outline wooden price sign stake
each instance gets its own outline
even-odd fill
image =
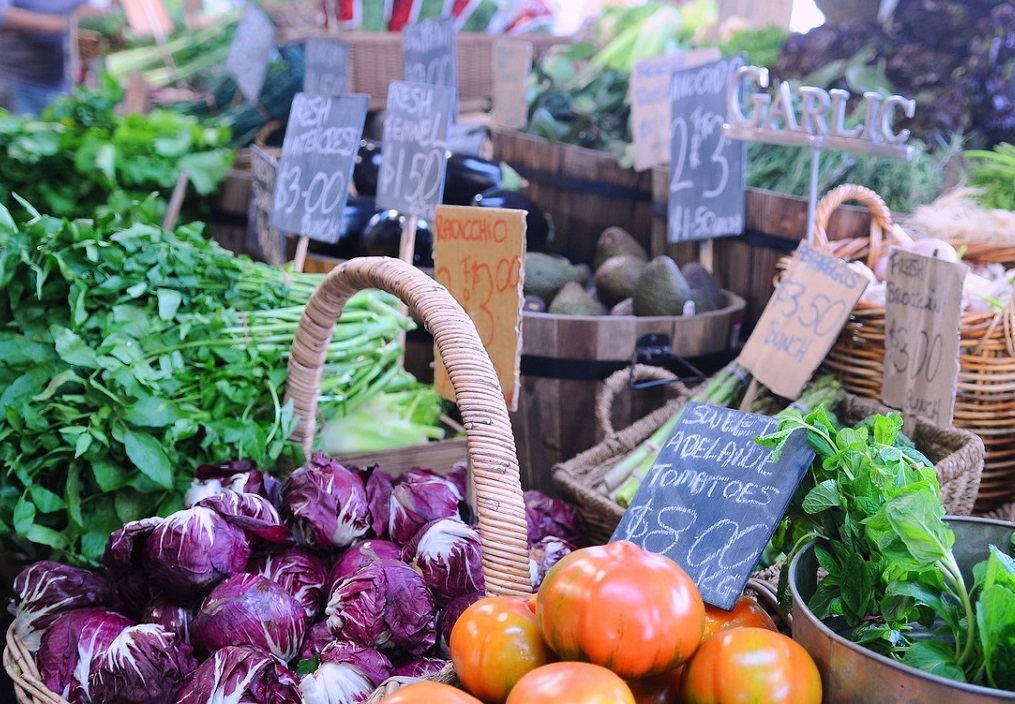
[[[909,119],[915,114],[915,101],[895,95],[886,98],[870,91],[864,94],[864,124],[846,128],[846,110],[850,95],[847,91],[839,89],[826,90],[813,87],[800,87],[795,90],[799,100],[794,100],[793,90],[787,82],[780,83],[774,95],[749,91],[749,107],[745,113],[743,90],[749,87],[766,88],[770,85],[768,69],[742,65],[729,83],[726,93],[728,122],[723,128],[726,135],[734,139],[804,147],[812,149],[811,169],[808,200],[809,204],[806,238],[813,242],[820,151],[827,148],[908,160],[913,157],[913,147],[904,145],[910,135],[910,130],[894,131],[893,124],[896,112],[900,110]]]
[[[259,97],[267,75],[270,56],[276,47],[276,32],[274,26],[268,16],[254,5],[247,4],[239,23],[226,62],[226,72],[233,77],[240,92],[252,104],[259,105]]]
[[[435,279],[447,288],[470,316],[497,373],[508,410],[517,411],[521,346],[522,284],[522,270],[525,247],[525,211],[520,210],[441,205],[436,208],[434,249]],[[454,400],[454,391],[440,356],[435,354],[435,388],[445,399]]]
[[[381,164],[375,201],[380,209],[392,209],[409,216],[403,229],[400,258],[412,264],[417,219],[422,218],[432,223],[435,209],[442,199],[447,163],[446,145],[455,90],[444,86],[394,80],[389,86],[383,129],[382,147],[384,158]]]
[[[294,98],[284,140],[274,188],[274,202],[269,225],[282,231],[301,235],[296,261],[296,270],[301,271],[309,239],[332,243],[340,240],[343,213],[348,197],[355,157],[357,153],[370,97],[364,94],[350,94],[334,97],[298,93]]]
[[[305,48],[306,57],[303,89],[306,93],[330,96],[337,96],[346,92],[349,50],[348,45],[337,39],[320,37],[307,39]]]
[[[746,60],[740,55],[693,68],[674,72],[670,88],[672,131],[668,207],[668,241],[672,243],[687,241],[703,240],[702,265],[713,270],[711,242],[712,238],[741,234],[744,228],[746,180],[744,164],[746,147],[742,142],[727,139],[722,128],[726,120],[726,88],[731,78]]]
[[[967,269],[966,265],[895,248],[890,250],[886,284],[885,323],[886,336],[882,400],[889,406],[900,409],[905,417],[926,420],[939,427],[952,425],[959,361],[961,305],[962,288]]]
[[[729,610],[737,600],[814,457],[803,432],[791,435],[777,462],[770,448],[759,445],[754,438],[775,431],[779,423],[776,418],[691,402],[685,410],[613,534],[612,540],[629,539],[649,551],[671,557],[687,571],[707,603]]]
[[[868,282],[867,278],[840,260],[815,248],[806,242],[801,242],[785,273],[740,354],[739,360],[758,381],[780,396],[793,399],[797,398],[813,372],[825,357],[845,323]]]

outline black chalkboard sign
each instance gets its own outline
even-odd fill
[[[330,96],[337,96],[345,93],[347,81],[349,49],[348,45],[338,39],[320,38],[309,38],[305,45],[305,68],[303,89],[306,93]]]
[[[407,25],[403,29],[403,49],[404,77],[406,81],[432,84],[449,87],[457,90],[458,84],[456,50],[456,36],[452,18],[437,17]]]
[[[744,231],[746,182],[744,142],[726,138],[722,127],[726,121],[726,91],[730,79],[745,60],[743,54],[674,73],[670,86],[671,114],[671,150],[668,219],[668,242],[693,241],[740,234]]]
[[[267,15],[255,6],[248,4],[245,9],[238,25],[226,62],[226,72],[233,77],[241,94],[252,103],[257,103],[267,74],[270,57],[276,46],[276,32],[273,24]]]
[[[446,148],[449,131],[450,116],[454,100],[454,90],[447,87],[429,84],[393,80],[389,86],[386,111],[383,125],[382,152],[384,156],[380,169],[376,198],[377,207],[384,209],[393,209],[407,215],[413,215],[432,221],[435,209],[442,199],[447,162]]]
[[[776,418],[690,402],[611,538],[631,540],[647,550],[671,557],[687,571],[708,604],[731,610],[814,457],[803,432],[798,432],[789,438],[778,461],[772,459],[772,448],[759,446],[753,438],[776,430],[778,422]]]
[[[276,176],[273,207],[269,223],[271,227],[324,242],[335,243],[341,238],[340,226],[349,191],[349,185],[367,111],[369,96],[364,94],[347,94],[335,97],[298,93],[293,101]]]

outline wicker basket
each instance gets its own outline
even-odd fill
[[[293,436],[309,453],[314,433],[314,420],[326,348],[346,301],[361,289],[378,288],[398,296],[420,318],[433,336],[452,383],[466,432],[483,552],[482,569],[489,594],[531,594],[526,521],[513,439],[505,403],[494,369],[470,318],[448,291],[428,276],[396,258],[366,257],[345,262],[328,274],[307,304],[294,340],[288,370],[286,393],[300,419]],[[34,660],[10,626],[3,664],[14,683],[17,700],[22,704],[67,704],[41,682]],[[451,682],[453,674],[450,666],[434,677]],[[382,688],[386,691],[398,685],[396,681]]]
[[[981,436],[985,448],[985,461],[975,511],[979,513],[1015,499],[1015,307],[1010,300],[1004,311],[983,313],[965,312],[961,315],[959,365],[953,424]],[[830,253],[845,260],[864,260],[872,266],[892,242],[890,237],[891,215],[881,199],[872,190],[847,184],[829,192],[819,204],[815,219],[814,244]],[[884,372],[885,310],[883,305],[860,301],[823,364],[841,380],[847,391],[861,397],[880,400]],[[825,236],[824,225],[836,207],[851,199],[870,207],[873,217],[869,236],[831,241]],[[1015,249],[1008,246],[956,242],[956,248],[965,248],[964,260],[976,263],[998,262],[1010,266],[1015,263]]]
[[[630,370],[617,371],[607,379],[597,402],[596,417],[606,437],[596,446],[553,468],[553,479],[560,491],[578,506],[588,526],[590,540],[599,543],[608,542],[625,510],[596,487],[617,460],[632,450],[686,404],[690,397],[686,392],[624,429],[616,432],[609,423],[610,409],[614,398],[628,381]],[[983,444],[974,433],[954,428],[940,428],[919,420],[908,432],[916,445],[934,464],[941,485],[942,499],[947,511],[953,515],[968,515],[972,512],[978,489],[984,460]],[[887,407],[846,392],[843,400],[833,410],[841,422],[852,425],[875,413],[888,411]],[[638,378],[664,379],[673,377],[668,371],[636,364],[633,371]]]

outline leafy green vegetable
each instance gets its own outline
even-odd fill
[[[154,198],[116,214],[73,220],[35,214],[16,217],[0,205],[0,466],[0,547],[31,559],[49,557],[79,564],[96,564],[110,532],[133,518],[170,512],[178,507],[198,465],[248,457],[267,470],[302,459],[300,449],[288,440],[294,425],[292,407],[281,403],[289,350],[304,306],[323,276],[291,273],[235,256],[204,236],[197,222],[169,231],[150,225]],[[395,298],[378,291],[362,291],[350,300],[337,324],[326,358],[321,409],[324,418],[387,388],[405,389],[398,332],[413,325],[399,310]]]
[[[799,488],[772,542],[791,558],[807,541],[816,538],[815,557],[827,575],[820,583],[808,605],[817,618],[844,618],[854,641],[924,671],[960,681],[1007,689],[1015,687],[1015,560],[992,545],[989,559],[974,568],[974,584],[968,585],[952,552],[956,537],[945,519],[938,481],[932,465],[903,438],[900,414],[875,415],[855,428],[842,427],[821,407],[806,415],[794,409],[783,415],[778,430],[758,441],[779,451],[791,434],[804,431],[816,455],[812,471]]]
[[[966,159],[971,184],[980,190],[978,198],[986,207],[1010,210],[1015,210],[1015,193],[1011,186],[1015,173],[1015,145],[1008,143],[1000,143],[990,150],[967,150],[963,155]]]

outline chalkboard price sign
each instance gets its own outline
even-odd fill
[[[773,432],[779,423],[776,418],[691,402],[686,408],[611,539],[627,539],[652,552],[669,556],[686,570],[708,604],[731,610],[814,457],[802,431],[790,436],[777,462],[772,456],[772,448],[760,446],[753,438]]]
[[[304,93],[334,96],[342,95],[346,90],[349,49],[345,43],[339,40],[324,38],[311,38],[306,41],[305,54]]]
[[[452,19],[438,17],[407,25],[403,29],[403,49],[404,77],[406,81],[433,84],[457,89],[458,84],[456,50],[456,36]]]
[[[233,77],[240,92],[249,102],[257,104],[267,74],[270,56],[276,47],[276,34],[274,26],[268,16],[262,11],[251,5],[247,5],[238,25],[226,62],[226,71]]]
[[[420,217],[432,221],[437,204],[441,203],[447,164],[446,146],[449,130],[450,116],[454,99],[454,89],[442,86],[393,80],[389,86],[386,113],[384,120],[382,146],[384,157],[380,170],[376,199],[378,207]]]
[[[729,139],[724,135],[723,126],[726,120],[726,93],[728,81],[746,60],[740,55],[674,73],[670,86],[672,136],[671,141],[668,219],[668,241],[673,242],[694,241],[741,234],[744,228],[746,180],[744,164],[745,147],[743,142]]]
[[[298,93],[293,100],[276,178],[270,226],[327,243],[337,242],[341,236],[340,226],[349,191],[349,185],[367,111],[369,95],[350,94],[334,97]]]

